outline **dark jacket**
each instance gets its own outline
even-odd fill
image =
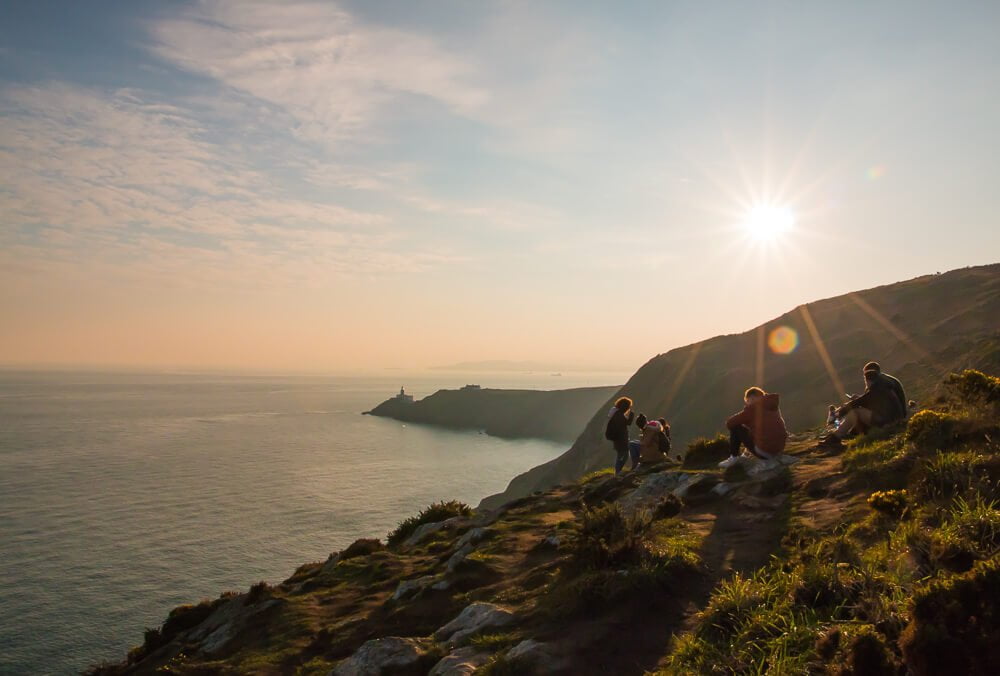
[[[612,441],[621,441],[628,442],[629,438],[628,426],[631,424],[634,418],[634,413],[630,410],[627,416],[621,409],[616,409],[608,421],[605,433],[605,438]]]
[[[887,374],[879,373],[867,380],[865,393],[845,404],[845,409],[864,408],[872,412],[872,421],[874,425],[881,426],[905,418],[907,409],[907,401],[901,384],[899,380]]]
[[[779,408],[779,394],[768,394],[752,404],[746,404],[743,410],[727,419],[726,424],[727,428],[731,430],[740,426],[745,426],[750,429],[754,445],[762,451],[770,455],[774,455],[783,452],[787,438],[787,430]]]

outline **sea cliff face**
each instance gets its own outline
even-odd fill
[[[618,390],[620,386],[608,386],[546,391],[538,390],[467,389],[441,390],[423,399],[413,402],[406,402],[394,397],[384,402],[368,413],[372,415],[388,417],[407,422],[431,424],[453,428],[481,430],[494,436],[509,438],[537,438],[557,441],[572,442],[597,408],[603,407]]]
[[[638,411],[668,418],[676,447],[700,436],[712,437],[723,430],[722,421],[741,407],[743,390],[754,384],[781,395],[781,409],[790,429],[806,429],[824,422],[828,404],[842,402],[846,393],[863,391],[861,368],[868,360],[878,360],[886,371],[902,379],[909,397],[925,401],[946,372],[967,368],[1000,371],[1000,265],[989,265],[929,276],[810,303],[744,333],[717,337],[656,356],[639,369],[619,392],[634,399]],[[603,436],[607,407],[601,403],[566,454],[515,477],[505,491],[482,501],[481,506],[490,508],[610,465],[614,456]],[[777,353],[768,347],[768,339],[774,329],[792,329],[797,342],[778,346],[788,353]]]

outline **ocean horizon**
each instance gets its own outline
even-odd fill
[[[281,582],[303,563],[321,560],[360,537],[381,537],[398,522],[432,501],[457,498],[474,506],[485,496],[502,490],[513,476],[563,452],[570,445],[535,439],[505,440],[472,431],[456,431],[360,415],[404,387],[417,397],[474,382],[485,387],[555,389],[613,383],[611,374],[494,373],[472,380],[467,374],[438,371],[421,374],[393,372],[376,376],[293,376],[65,371],[0,371],[0,600],[0,673],[73,674],[96,662],[121,659],[131,646],[141,643],[143,628],[160,626],[171,607],[247,588],[256,581]]]

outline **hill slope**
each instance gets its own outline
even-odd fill
[[[867,360],[878,360],[887,371],[902,379],[910,397],[925,399],[945,373],[964,368],[1000,370],[1000,263],[932,275],[807,304],[747,332],[717,337],[656,356],[637,371],[619,393],[632,397],[639,411],[669,418],[677,446],[698,436],[713,436],[722,429],[722,420],[741,406],[741,393],[752,383],[781,394],[781,409],[791,429],[806,429],[823,422],[827,405],[841,401],[845,393],[862,390],[860,369]],[[606,407],[600,406],[566,454],[514,478],[505,492],[483,500],[482,507],[493,507],[610,465],[613,456],[603,436]],[[769,333],[780,326],[795,330],[801,344],[789,355],[777,354],[765,347]],[[832,375],[824,364],[823,350],[828,354]]]
[[[996,638],[1000,633],[1000,491],[1000,379],[968,371],[951,381],[946,397],[897,426],[853,441],[841,452],[821,451],[809,440],[794,441],[784,462],[725,471],[653,467],[616,477],[605,471],[512,503],[497,511],[473,513],[457,503],[438,504],[402,524],[388,541],[361,540],[323,562],[305,564],[281,585],[256,584],[247,591],[175,609],[122,663],[95,666],[93,674],[392,674],[645,674],[829,674],[833,676],[957,673],[983,675],[1000,671]]]
[[[494,436],[510,438],[537,438],[571,442],[591,417],[594,410],[603,406],[618,390],[620,386],[606,386],[547,391],[533,390],[471,389],[441,390],[423,399],[410,403],[402,403],[396,398],[387,400],[368,413],[372,415],[389,417],[403,421],[431,424],[460,429],[478,429]]]

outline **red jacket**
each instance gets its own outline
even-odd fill
[[[783,452],[788,434],[779,409],[779,394],[767,394],[753,404],[747,404],[743,410],[727,419],[726,426],[730,429],[743,425],[750,429],[755,446],[765,453],[772,455]]]

